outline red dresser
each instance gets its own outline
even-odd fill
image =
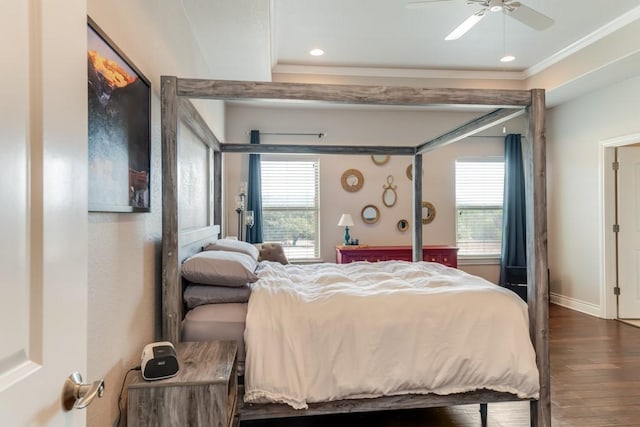
[[[336,246],[336,262],[340,264],[350,263],[356,261],[365,261],[374,262],[390,260],[397,260],[412,261],[412,246]],[[457,247],[434,245],[423,246],[423,261],[437,262],[452,267],[457,268]]]

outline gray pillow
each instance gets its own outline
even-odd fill
[[[220,239],[208,245],[203,249],[206,251],[213,251],[211,250],[224,251],[237,252],[246,254],[257,260],[259,256],[259,251],[253,244],[246,242],[238,240],[232,239]]]
[[[247,285],[240,287],[211,286],[199,285],[187,285],[183,295],[185,302],[190,309],[200,305],[209,304],[240,303],[244,303],[248,302],[251,290]]]
[[[219,286],[227,286],[238,287],[257,281],[258,277],[254,273],[257,266],[257,261],[250,256],[243,253],[236,252],[220,251],[204,251],[196,254],[186,260],[182,266],[182,274],[185,279],[192,283]]]

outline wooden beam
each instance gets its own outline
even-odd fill
[[[213,189],[213,200],[214,218],[213,220],[215,225],[220,225],[222,230],[223,213],[222,210],[222,196],[223,190],[222,167],[222,155],[221,151],[214,151],[213,156],[213,172],[214,176]]]
[[[540,392],[539,400],[531,402],[531,426],[551,427],[549,345],[548,308],[549,295],[547,251],[547,228],[546,215],[547,211],[546,188],[546,148],[545,125],[545,91],[535,88],[532,92],[532,104],[527,110],[528,116],[528,133],[523,144],[524,151],[526,210],[528,303],[531,339],[536,352],[536,360],[539,372]]]
[[[280,144],[221,144],[221,150],[226,153],[281,154],[326,154],[349,155],[370,155],[377,154],[400,155],[415,155],[415,147],[363,146],[347,146],[325,145],[316,145],[310,146],[302,145]]]
[[[307,410],[298,410],[284,404],[269,403],[265,404],[248,404],[243,402],[244,387],[239,387],[238,406],[238,411],[241,421],[260,419],[294,417],[345,413],[422,408],[481,403],[514,401],[521,400],[514,394],[484,390],[446,395],[427,394],[421,395],[412,394],[361,399],[348,399],[318,403],[310,403]]]
[[[195,133],[198,138],[204,142],[214,150],[219,152],[221,149],[219,140],[213,133],[202,117],[189,99],[183,98],[178,98],[178,112],[181,123],[186,125]]]
[[[162,339],[176,343],[180,341],[180,326],[182,318],[182,293],[179,261],[178,257],[179,239],[178,202],[178,147],[177,140],[178,118],[178,100],[176,91],[177,81],[176,77],[162,76],[161,81],[161,133],[163,177],[162,196],[162,297]]]
[[[422,154],[440,147],[460,140],[473,135],[494,126],[521,115],[525,112],[523,109],[513,110],[515,109],[498,109],[486,115],[482,116],[462,125],[454,130],[422,144],[416,147],[416,152]]]
[[[502,107],[524,107],[531,103],[530,91],[520,90],[502,90],[404,87],[398,86],[377,86],[322,84],[267,82],[235,81],[194,79],[178,79],[178,95],[193,98],[222,99],[226,100],[245,99],[312,101],[354,104],[395,105],[468,105]]]
[[[414,231],[413,235],[412,262],[423,261],[423,250],[422,252],[423,240],[422,211],[422,154],[416,154],[413,159],[412,169],[413,199],[413,215]]]

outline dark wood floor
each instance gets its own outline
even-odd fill
[[[617,321],[600,319],[554,305],[550,306],[550,331],[552,422],[553,426],[591,427],[596,426],[640,426],[640,329]],[[351,426],[386,427],[455,427],[480,426],[479,405],[465,405],[456,407],[325,416],[243,422],[240,427],[312,427],[329,426],[334,427]],[[529,402],[489,403],[488,427],[529,427]]]

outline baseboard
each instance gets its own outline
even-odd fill
[[[551,303],[590,315],[592,316],[602,318],[602,311],[601,306],[579,300],[554,293],[551,293],[550,296]]]

